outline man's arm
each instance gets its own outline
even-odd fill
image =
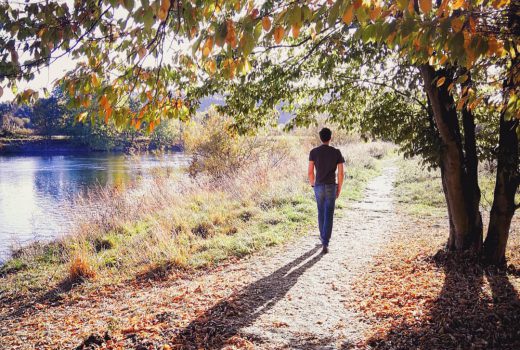
[[[315,183],[314,165],[314,161],[309,161],[308,172],[308,177],[310,184],[310,185],[314,187]]]
[[[344,170],[343,163],[339,163],[337,164],[338,176],[338,184],[336,194],[336,198],[338,198],[340,194],[342,188],[344,177]]]

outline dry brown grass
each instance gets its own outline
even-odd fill
[[[71,261],[68,271],[68,276],[69,281],[74,282],[79,282],[84,280],[88,280],[93,278],[96,276],[96,272],[93,267],[86,258],[80,255],[76,255]]]

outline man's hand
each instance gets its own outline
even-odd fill
[[[338,176],[338,183],[336,193],[336,199],[338,198],[341,192],[344,178],[344,172],[343,163],[339,163],[337,164]]]
[[[314,161],[309,161],[308,170],[308,176],[309,182],[312,187],[314,187],[315,183],[314,165]]]

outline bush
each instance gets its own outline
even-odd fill
[[[192,177],[203,173],[215,179],[219,179],[236,174],[248,166],[255,165],[256,176],[262,176],[266,172],[280,164],[293,153],[293,147],[287,139],[260,131],[254,135],[239,135],[232,131],[232,119],[211,109],[208,113],[202,115],[189,125],[184,132],[185,151],[191,158],[189,173]]]

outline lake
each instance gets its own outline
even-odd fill
[[[11,247],[16,247],[37,240],[48,240],[67,232],[72,223],[71,206],[74,198],[97,186],[107,186],[111,187],[145,179],[159,168],[174,169],[187,165],[188,159],[183,153],[170,153],[160,156],[148,155],[130,156],[118,154],[103,154],[72,156],[0,156],[0,262],[8,257]]]

